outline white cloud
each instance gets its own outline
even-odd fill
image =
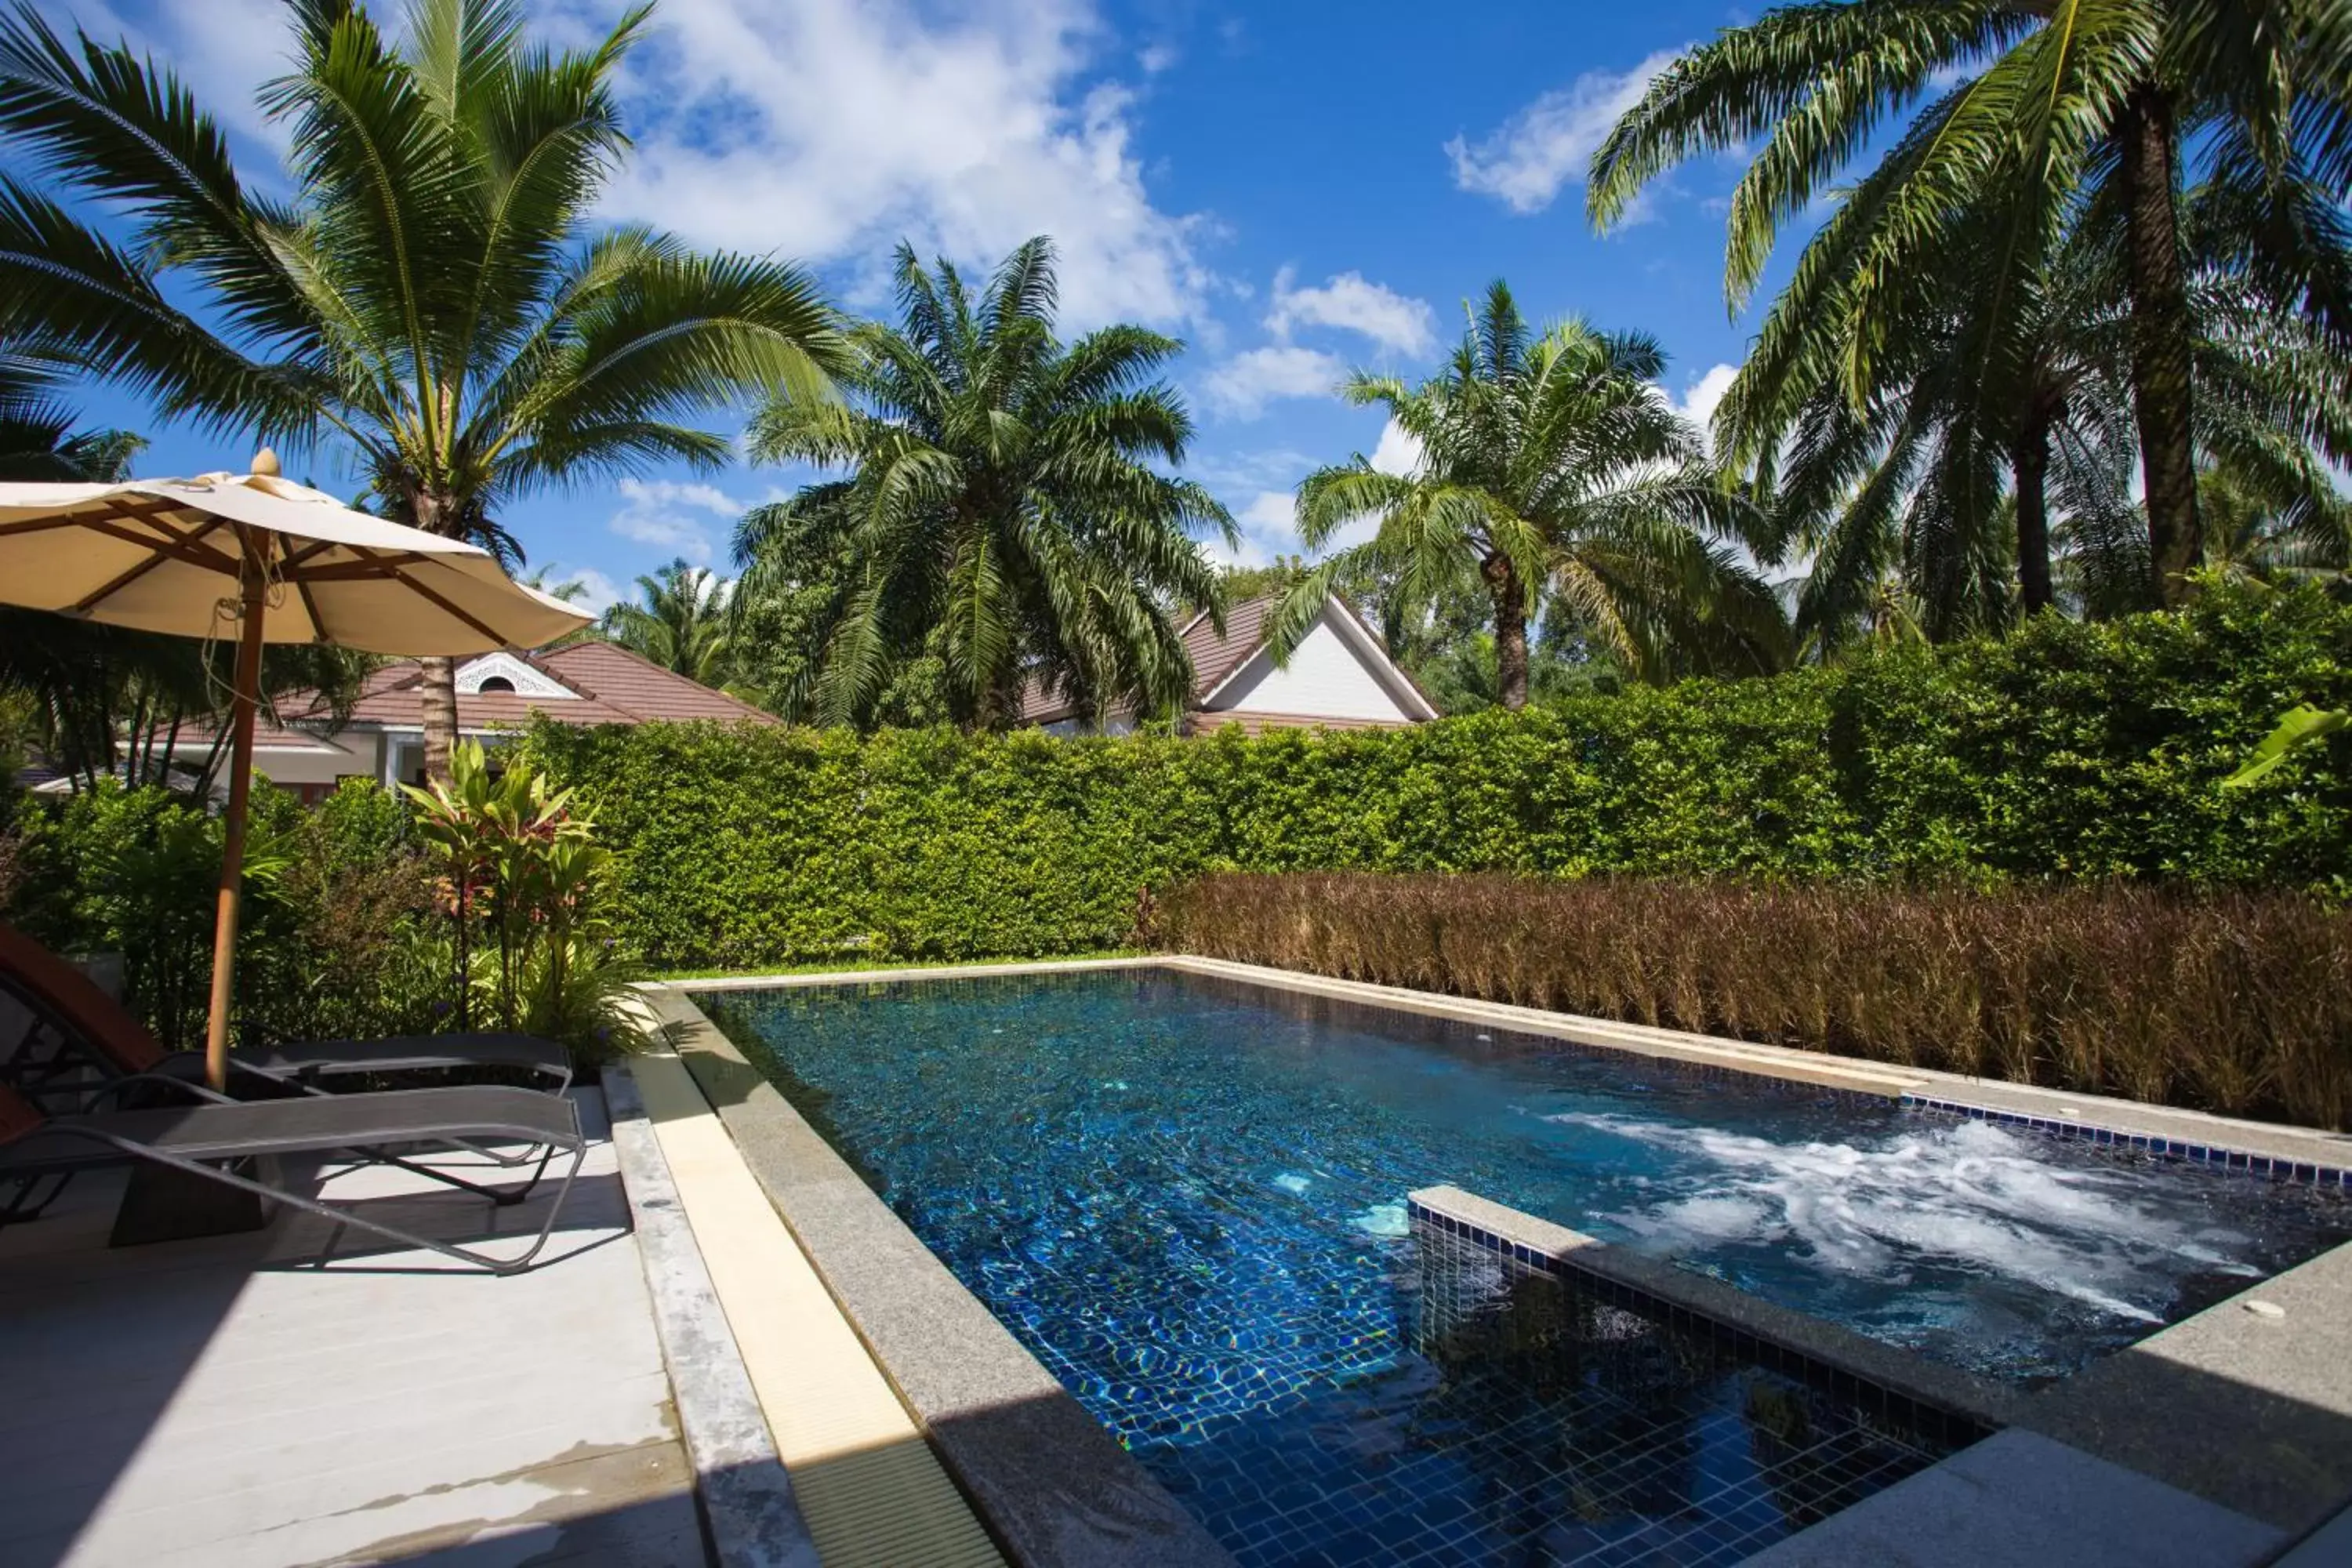
[[[1202,396],[1217,411],[1242,418],[1255,418],[1269,403],[1277,399],[1329,395],[1346,374],[1346,365],[1333,354],[1300,346],[1284,344],[1253,348],[1211,369],[1202,383]]]
[[[625,505],[608,521],[609,531],[620,537],[666,550],[695,564],[708,566],[715,553],[709,518],[734,520],[751,506],[708,483],[622,479],[616,488]]]
[[[1301,325],[1335,328],[1360,333],[1385,348],[1411,354],[1427,354],[1435,345],[1435,316],[1430,306],[1422,300],[1402,296],[1352,271],[1334,276],[1322,287],[1294,288],[1295,270],[1285,266],[1274,279],[1272,306],[1264,324],[1278,338],[1287,340],[1294,327]]]
[[[614,604],[628,596],[606,574],[591,567],[572,567],[551,563],[545,568],[541,581],[550,590],[576,583],[582,591],[571,603],[583,612],[600,616]]]
[[[1155,42],[1147,46],[1137,54],[1138,67],[1148,75],[1156,75],[1171,68],[1181,61],[1181,53],[1175,45],[1166,42]]]
[[[1549,205],[1563,185],[1581,183],[1591,156],[1617,121],[1639,101],[1652,79],[1683,51],[1673,49],[1656,52],[1626,73],[1587,72],[1567,87],[1544,93],[1474,146],[1459,135],[1445,144],[1458,187],[1498,198],[1517,213],[1533,213]]]
[[[1738,374],[1738,366],[1718,363],[1692,381],[1679,396],[1668,392],[1667,396],[1676,412],[1696,424],[1703,434],[1709,431],[1713,416]]]
[[[1213,558],[1226,565],[1262,566],[1270,564],[1276,557],[1300,553],[1302,548],[1295,528],[1295,502],[1293,491],[1268,489],[1255,492],[1246,503],[1234,510],[1238,541],[1230,550],[1220,540],[1208,545]]]
[[[1384,426],[1380,438],[1369,460],[1374,470],[1399,477],[1408,477],[1420,468],[1425,454],[1421,440],[1403,429],[1395,420],[1391,419]]]
[[[1192,477],[1223,490],[1265,489],[1289,483],[1318,465],[1316,457],[1289,447],[1274,447],[1244,452],[1192,456],[1185,465]]]
[[[1134,96],[1114,82],[1083,85],[1105,31],[1090,0],[975,0],[942,15],[901,0],[667,0],[655,16],[653,37],[630,58],[626,104],[635,145],[607,199],[609,216],[658,223],[698,243],[824,262],[848,258],[866,268],[865,287],[897,240],[983,268],[1032,234],[1052,234],[1061,249],[1064,313],[1076,326],[1119,317],[1169,322],[1200,315],[1212,277],[1193,256],[1197,220],[1160,211],[1150,197],[1132,143]],[[572,0],[607,15],[614,0]]]

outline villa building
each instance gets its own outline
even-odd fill
[[[1181,633],[1195,671],[1192,695],[1181,726],[1184,733],[1203,734],[1234,724],[1254,734],[1268,729],[1319,727],[1336,729],[1400,728],[1438,718],[1436,708],[1349,606],[1335,595],[1286,663],[1277,666],[1267,643],[1279,596],[1268,595],[1230,607],[1221,634],[1205,613],[1195,616]],[[1086,727],[1074,703],[1033,687],[1024,700],[1024,721],[1066,736]],[[1134,728],[1132,713],[1115,710],[1099,723],[1101,731],[1118,735]]]
[[[586,725],[693,720],[774,723],[777,720],[754,706],[662,668],[614,643],[590,638],[541,652],[487,654],[460,664],[456,675],[459,733],[489,743],[525,726],[536,712],[562,722]],[[422,668],[413,659],[388,663],[369,675],[345,724],[333,728],[328,721],[257,728],[255,748],[257,772],[309,800],[322,797],[346,777],[367,776],[386,784],[423,782]]]

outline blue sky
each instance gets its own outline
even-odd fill
[[[1461,330],[1462,301],[1501,275],[1538,318],[1574,313],[1655,334],[1671,355],[1666,391],[1704,415],[1743,350],[1752,322],[1727,318],[1721,290],[1723,206],[1739,167],[1723,159],[1688,164],[1644,201],[1638,221],[1601,238],[1584,221],[1580,174],[1593,143],[1651,69],[1742,16],[1711,5],[1225,5],[1199,0],[661,0],[651,41],[631,60],[625,93],[638,151],[608,197],[610,216],[663,224],[698,243],[798,258],[850,306],[879,306],[879,271],[899,237],[982,268],[1029,233],[1051,232],[1063,248],[1065,322],[1073,331],[1115,318],[1150,321],[1192,345],[1176,371],[1201,426],[1190,468],[1241,520],[1248,562],[1292,551],[1290,489],[1311,466],[1382,448],[1381,420],[1329,395],[1349,366],[1423,374]],[[807,475],[739,464],[714,476],[677,471],[523,501],[506,518],[538,564],[585,577],[599,599],[677,554],[721,567],[733,518]],[[47,14],[132,40],[175,63],[262,170],[276,158],[272,132],[251,107],[252,86],[283,66],[275,0],[40,0]],[[135,404],[95,387],[81,399],[92,419],[151,432],[146,472],[184,472],[240,464],[247,453],[158,426]],[[619,10],[604,0],[543,0],[532,9],[550,37],[583,38]],[[349,487],[331,450],[289,464],[330,489]]]

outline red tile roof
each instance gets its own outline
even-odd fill
[[[593,638],[520,658],[578,695],[577,700],[544,699],[507,692],[457,694],[459,730],[478,731],[526,725],[534,711],[562,722],[583,725],[695,720],[773,723],[781,721],[752,705],[666,669],[621,647]],[[422,728],[421,667],[414,660],[399,660],[382,666],[367,677],[350,715],[351,723],[392,729]]]

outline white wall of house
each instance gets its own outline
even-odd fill
[[[1384,679],[1334,618],[1348,613],[1334,605],[1303,641],[1285,667],[1276,668],[1269,654],[1262,650],[1208,698],[1204,707],[1213,711],[1297,715],[1367,721],[1408,721],[1429,716],[1408,691],[1393,689],[1393,682]]]

